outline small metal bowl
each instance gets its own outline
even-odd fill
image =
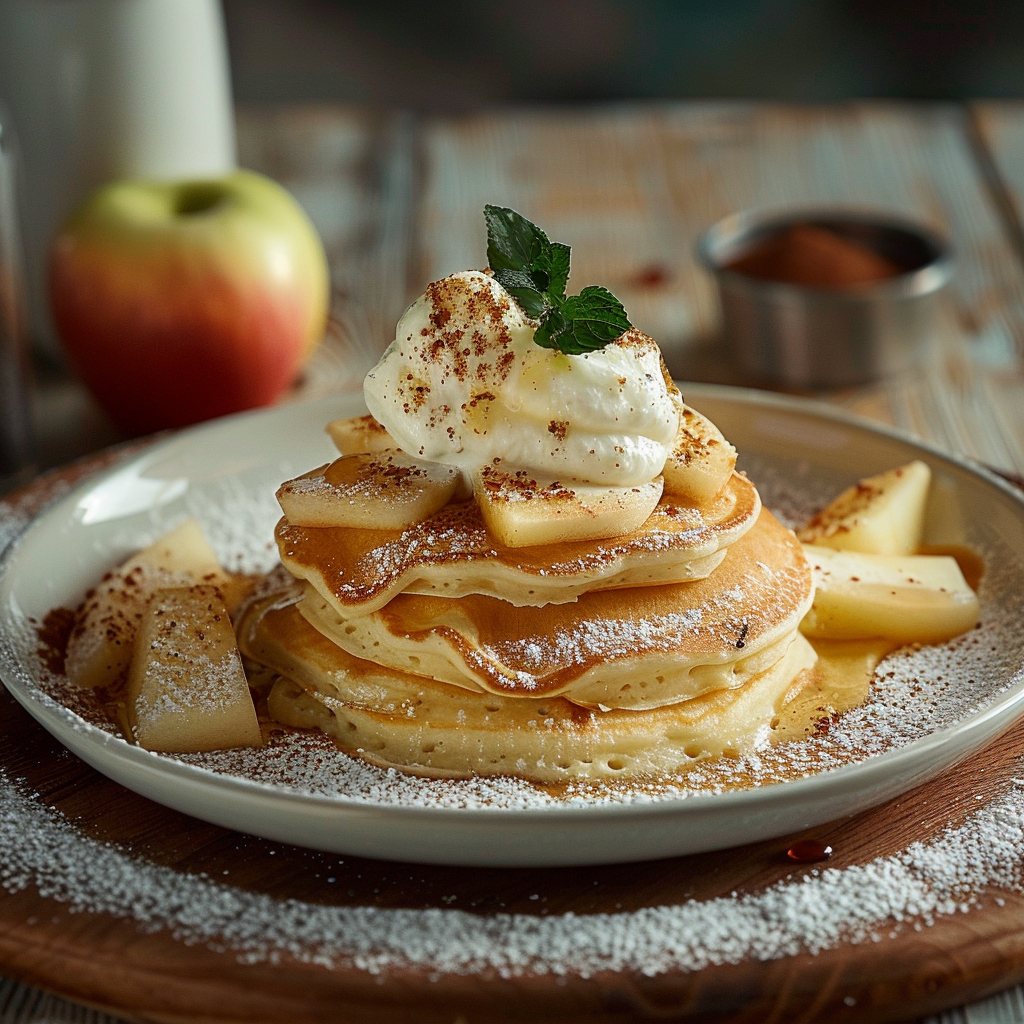
[[[749,211],[730,215],[701,235],[697,250],[700,261],[717,278],[724,330],[735,360],[744,373],[759,381],[801,388],[827,388],[859,385],[912,367],[925,355],[937,308],[936,295],[952,277],[952,261],[948,246],[939,236],[915,223],[884,214],[819,209],[770,214]],[[862,246],[901,268],[900,272],[872,283],[826,288],[768,280],[732,269],[729,265],[787,229],[800,225],[814,225]]]

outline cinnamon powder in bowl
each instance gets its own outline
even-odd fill
[[[924,227],[894,218],[868,214],[830,211],[767,216],[750,212],[730,216],[703,234],[697,250],[701,261],[714,275],[719,286],[724,332],[734,359],[747,375],[763,382],[799,387],[852,386],[907,369],[919,361],[926,352],[933,327],[937,293],[950,280],[951,263],[946,243]]]

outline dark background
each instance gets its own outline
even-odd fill
[[[369,2],[353,0],[223,0],[238,102],[350,101],[431,111],[468,110],[498,103],[571,103],[654,98],[746,98],[812,102],[878,97],[929,99],[1024,96],[1024,0],[956,3],[951,0],[717,0],[482,0]]]

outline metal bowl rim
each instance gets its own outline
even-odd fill
[[[939,291],[952,277],[955,261],[950,244],[944,236],[911,218],[887,211],[847,207],[816,206],[773,210],[746,210],[727,215],[702,232],[696,243],[696,254],[702,266],[730,288],[738,287],[755,298],[777,297],[791,302],[795,300],[818,304],[846,303],[856,305],[882,298],[893,299],[921,297]],[[841,222],[903,232],[916,237],[936,253],[936,257],[921,266],[878,282],[835,288],[812,287],[788,282],[766,280],[728,269],[720,263],[723,248],[735,249],[756,232],[780,230],[788,225],[817,220]]]

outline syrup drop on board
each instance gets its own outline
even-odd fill
[[[801,863],[812,863],[827,860],[833,853],[833,847],[821,840],[813,839],[805,839],[794,843],[787,851],[786,855],[790,860]]]

